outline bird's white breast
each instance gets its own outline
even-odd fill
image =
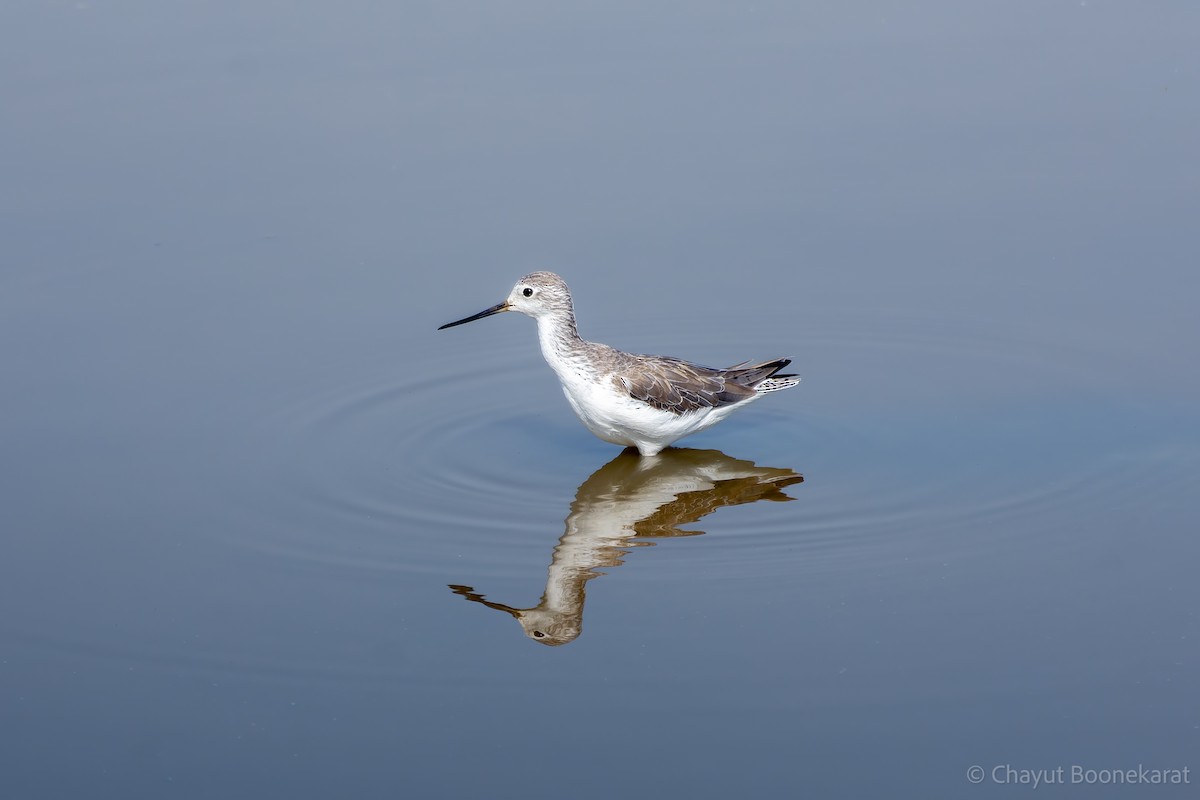
[[[654,452],[685,436],[711,426],[722,419],[736,407],[732,404],[716,408],[704,408],[682,414],[661,410],[633,397],[620,384],[615,375],[589,360],[586,349],[566,346],[561,331],[551,321],[539,319],[538,330],[543,355],[558,377],[568,402],[585,427],[601,440]]]

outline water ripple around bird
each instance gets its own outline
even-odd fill
[[[711,533],[657,565],[651,579],[699,574],[733,579],[844,569],[884,570],[897,561],[986,554],[1026,537],[1047,537],[1057,522],[1103,504],[1130,481],[1152,487],[1195,477],[1197,460],[1191,447],[1101,453],[1092,445],[1104,420],[1084,420],[1078,429],[1064,431],[1021,395],[977,402],[981,384],[1039,382],[1052,397],[1093,390],[1099,378],[1080,354],[1018,339],[943,337],[937,331],[909,329],[874,337],[849,331],[809,331],[796,365],[808,380],[793,394],[772,397],[685,444],[695,448],[717,447],[732,457],[804,473],[805,482],[788,490],[796,502],[723,510],[691,527]],[[453,570],[506,577],[537,569],[560,536],[580,484],[619,451],[593,439],[571,417],[546,366],[525,348],[499,344],[481,364],[430,359],[414,382],[382,367],[361,381],[281,406],[261,426],[269,438],[258,449],[273,454],[274,490],[288,495],[262,504],[263,509],[289,509],[289,519],[256,526],[260,538],[243,544],[284,557],[344,564],[357,568],[442,574]],[[888,398],[886,387],[836,403],[834,385],[860,379],[858,367],[885,374],[890,370],[934,368],[960,377],[961,392],[929,411],[919,396]],[[995,409],[1009,400],[1018,406],[998,426]],[[740,334],[732,346],[751,353],[751,334]]]

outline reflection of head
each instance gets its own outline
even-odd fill
[[[528,609],[520,609],[487,600],[469,586],[449,585],[452,591],[468,600],[509,614],[518,620],[528,637],[542,644],[556,646],[575,640],[581,632],[581,614],[577,617],[563,614],[544,608],[545,597],[541,606]],[[582,596],[577,606],[582,610]]]
[[[792,501],[781,489],[803,481],[803,476],[789,469],[757,467],[751,462],[734,459],[716,450],[671,449],[653,458],[644,458],[631,451],[623,452],[588,478],[579,488],[566,521],[566,530],[554,549],[545,590],[537,607],[516,608],[484,599],[469,586],[450,586],[453,591],[469,600],[513,615],[531,639],[549,645],[560,645],[576,639],[581,632],[586,582],[601,574],[600,568],[618,566],[631,546],[653,544],[645,539],[692,535],[702,532],[681,530],[679,526],[695,522],[720,507],[751,503],[759,500]]]
[[[582,628],[582,613],[576,615],[559,613],[538,607],[520,612],[516,617],[528,637],[546,646],[558,646],[572,641],[578,637]],[[583,604],[581,596],[579,607],[581,613]]]

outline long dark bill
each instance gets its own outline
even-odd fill
[[[471,322],[491,315],[510,310],[507,301],[505,301],[478,313],[456,321],[442,325],[437,330],[441,330]]]

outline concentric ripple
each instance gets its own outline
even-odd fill
[[[728,456],[804,473],[807,482],[789,490],[797,502],[724,509],[693,527],[710,533],[701,544],[676,544],[671,561],[659,561],[647,580],[701,575],[739,579],[841,569],[880,569],[899,560],[981,556],[1034,537],[1053,547],[1053,533],[1071,520],[1096,513],[1133,484],[1146,497],[1196,476],[1199,462],[1192,447],[1121,446],[1103,414],[1063,428],[1063,403],[1095,404],[1101,357],[1028,341],[950,336],[955,328],[899,323],[884,336],[832,331],[807,331],[796,366],[807,379],[798,390],[765,401],[683,445],[722,449]],[[539,571],[560,535],[578,487],[619,451],[594,439],[572,418],[553,378],[528,341],[493,343],[474,360],[431,357],[400,374],[383,367],[360,381],[291,403],[257,421],[255,451],[267,454],[262,484],[246,508],[261,524],[238,526],[256,535],[239,543],[282,557],[371,569],[453,576],[511,576]],[[758,352],[754,331],[710,343],[714,351]],[[882,382],[872,392],[846,397],[847,386],[870,388],[863,375]],[[897,375],[927,373],[928,379],[888,385]],[[1004,385],[1018,387],[1008,396],[996,395]]]

